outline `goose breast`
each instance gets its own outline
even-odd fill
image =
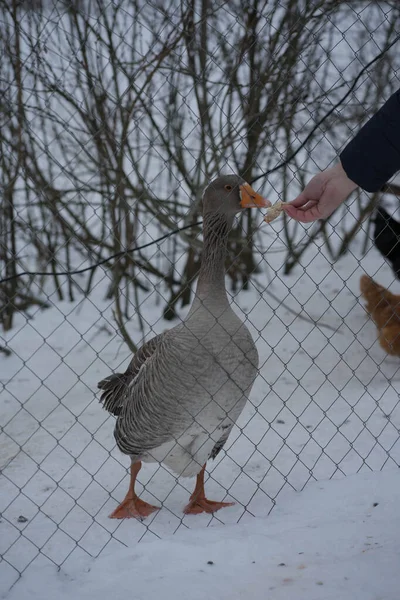
[[[257,374],[258,364],[258,355],[256,347],[248,329],[233,313],[228,319],[219,318],[200,329],[192,329],[186,324],[180,331],[176,332],[175,347],[181,349],[171,358],[168,376],[163,383],[163,408],[166,419],[164,422],[165,430],[169,429],[170,438],[142,456],[142,460],[163,462],[178,474],[185,476],[194,476],[211,455],[215,455],[222,447],[244,407]],[[175,415],[172,423],[169,417]]]

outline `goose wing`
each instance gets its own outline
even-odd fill
[[[215,445],[211,452],[210,457],[211,459],[215,459],[224,446],[226,442],[228,439],[233,427],[233,423],[232,425],[227,426],[224,430],[222,435]]]
[[[98,388],[103,391],[100,397],[100,402],[107,411],[116,416],[119,416],[126,401],[126,393],[129,385],[138,375],[142,367],[150,357],[154,354],[164,335],[165,334],[158,334],[140,347],[133,357],[125,373],[115,373],[104,379],[98,383]]]

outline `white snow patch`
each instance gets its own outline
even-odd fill
[[[204,600],[207,596],[215,600],[339,600],[397,600],[399,596],[400,574],[399,567],[400,545],[400,477],[397,469],[378,473],[367,473],[350,476],[345,479],[314,483],[300,493],[291,492],[267,519],[252,519],[245,523],[179,532],[165,539],[142,543],[133,548],[106,552],[98,559],[83,561],[68,570],[36,566],[30,568],[6,596],[7,600],[69,600],[74,597],[83,600],[105,600],[128,597],[135,600],[176,599]]]

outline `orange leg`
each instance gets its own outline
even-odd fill
[[[204,512],[209,513],[213,513],[222,508],[234,505],[233,503],[211,501],[206,498],[204,488],[204,480],[205,464],[197,476],[195,489],[188,504],[184,510],[184,514],[199,514]]]
[[[152,513],[160,508],[149,504],[139,498],[136,494],[134,489],[136,478],[142,466],[140,461],[131,465],[131,475],[129,488],[125,498],[119,506],[111,513],[110,518],[122,519],[127,518],[137,518],[141,519],[148,516]]]

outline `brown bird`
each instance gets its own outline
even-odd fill
[[[365,274],[360,280],[360,290],[367,303],[365,307],[378,329],[378,337],[380,345],[389,355],[400,356],[400,295],[395,295]]]

